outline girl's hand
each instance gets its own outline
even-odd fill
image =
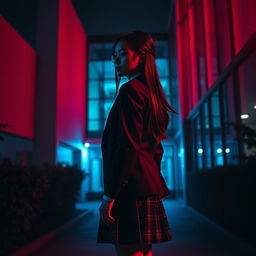
[[[113,223],[117,220],[111,216],[111,211],[113,207],[113,205],[115,201],[116,200],[110,200],[112,201],[107,200],[103,200],[101,205],[99,209],[100,211],[100,215],[102,219],[102,220],[108,227],[111,224],[115,224]]]

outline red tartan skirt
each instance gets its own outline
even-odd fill
[[[97,236],[97,243],[127,244],[141,243],[148,244],[159,243],[172,240],[172,236],[168,221],[162,201],[162,197],[159,195],[155,195],[140,199],[122,199],[116,200],[111,211],[111,215],[116,218],[116,222],[108,227],[100,217]]]

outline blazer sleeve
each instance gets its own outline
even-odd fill
[[[113,199],[117,198],[123,190],[128,182],[130,176],[135,169],[135,165],[137,157],[141,147],[142,141],[143,121],[144,117],[143,117],[145,109],[145,95],[138,90],[140,89],[130,84],[124,84],[121,92],[120,99],[118,103],[118,119],[116,125],[118,125],[118,129],[117,140],[116,145],[113,145],[114,149],[114,154],[112,163],[111,178],[104,185],[104,194],[108,196]]]

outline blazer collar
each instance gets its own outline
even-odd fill
[[[140,73],[139,73],[135,75],[131,77],[131,78],[128,82],[132,80],[137,79],[141,81],[142,83],[147,84],[146,79],[144,74]]]
[[[141,73],[138,73],[134,75],[128,80],[130,81],[142,75]]]

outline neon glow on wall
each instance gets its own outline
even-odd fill
[[[8,132],[27,138],[32,139],[34,138],[34,123],[35,89],[36,67],[36,52],[9,23],[5,20],[3,16],[0,16],[0,38],[1,36],[0,45],[0,92],[0,123],[8,124],[12,127],[2,129]]]
[[[79,145],[83,145],[86,115],[85,114],[85,103],[86,97],[85,93],[86,83],[86,50],[86,35],[75,10],[70,0],[59,1],[59,29],[58,40],[57,81],[57,136],[58,141],[67,142],[75,146]]]
[[[256,31],[256,0],[250,0],[246,1],[240,0],[234,0],[230,1],[226,0],[180,0],[175,2],[176,8],[176,23],[177,45],[178,69],[180,105],[182,120],[184,120],[187,116],[217,80],[227,65],[231,63],[234,56],[238,54],[243,47]]]

